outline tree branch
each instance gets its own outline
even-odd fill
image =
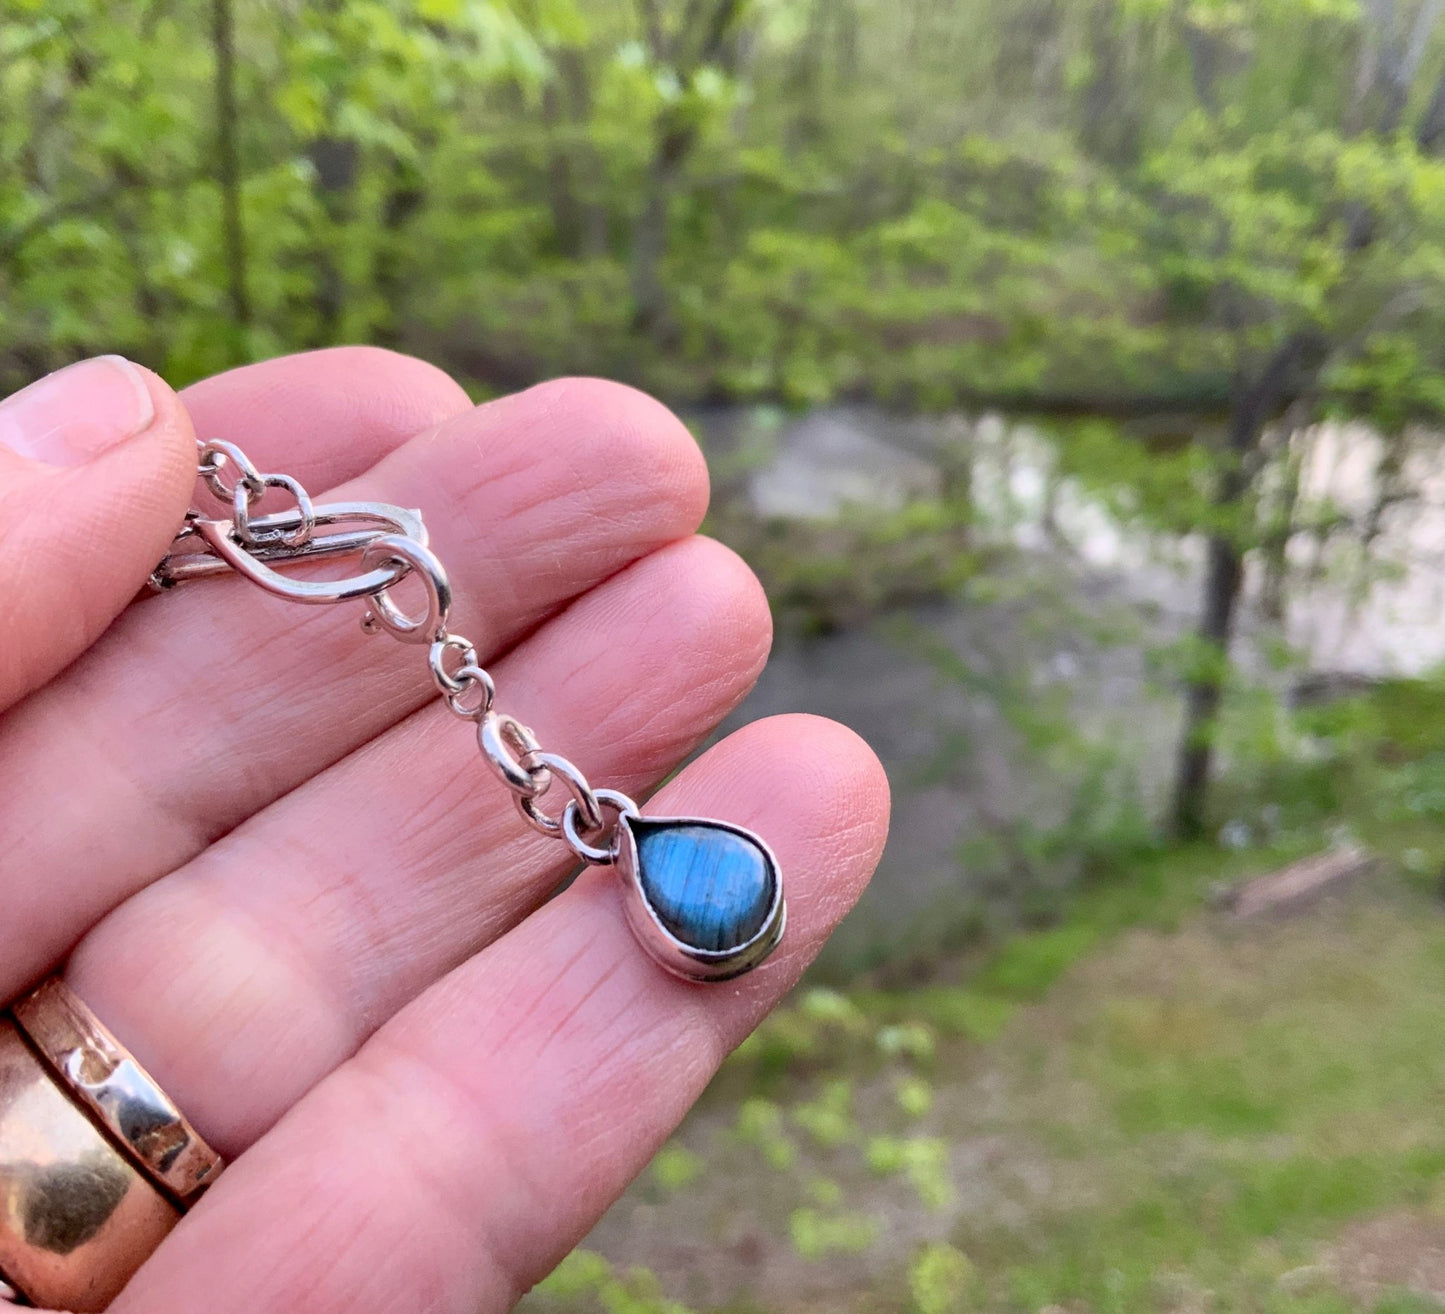
[[[655,59],[662,60],[666,57],[666,41],[657,0],[636,0],[638,15],[651,52]]]
[[[197,181],[204,176],[193,170],[170,178],[152,179],[113,179],[86,193],[55,203],[28,221],[6,232],[0,232],[0,259],[12,259],[31,240],[51,225],[63,219],[92,211],[127,193],[155,188],[167,190]]]

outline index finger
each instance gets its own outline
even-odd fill
[[[233,369],[190,386],[180,393],[201,439],[224,438],[239,445],[262,469],[283,471],[310,489],[322,490],[356,477],[412,436],[470,409],[467,393],[443,371],[421,360],[373,346],[344,346],[291,355]]]

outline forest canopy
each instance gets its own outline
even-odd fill
[[[1436,31],[1439,6],[1326,0],[640,0],[105,0],[4,0],[0,52],[0,376],[6,387],[97,349],[124,351],[183,381],[241,360],[343,340],[395,344],[438,359],[481,388],[497,389],[569,369],[617,374],[677,397],[766,397],[804,403],[847,392],[919,408],[979,399],[1106,409],[1228,409],[1235,383],[1295,338],[1312,344],[1296,370],[1321,397],[1393,421],[1445,411],[1439,375],[1445,224],[1445,50]]]

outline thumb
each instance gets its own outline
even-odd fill
[[[141,588],[183,521],[195,479],[196,451],[191,423],[177,396],[157,376],[116,355],[83,361],[46,377],[0,403],[0,711],[53,676],[94,641]]]

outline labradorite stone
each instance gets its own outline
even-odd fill
[[[651,822],[641,819],[631,822],[638,850],[638,873],[644,895],[663,925],[682,942],[703,950],[727,950],[745,944],[762,928],[774,899],[775,875],[765,853],[756,843],[728,829],[698,821]]]

